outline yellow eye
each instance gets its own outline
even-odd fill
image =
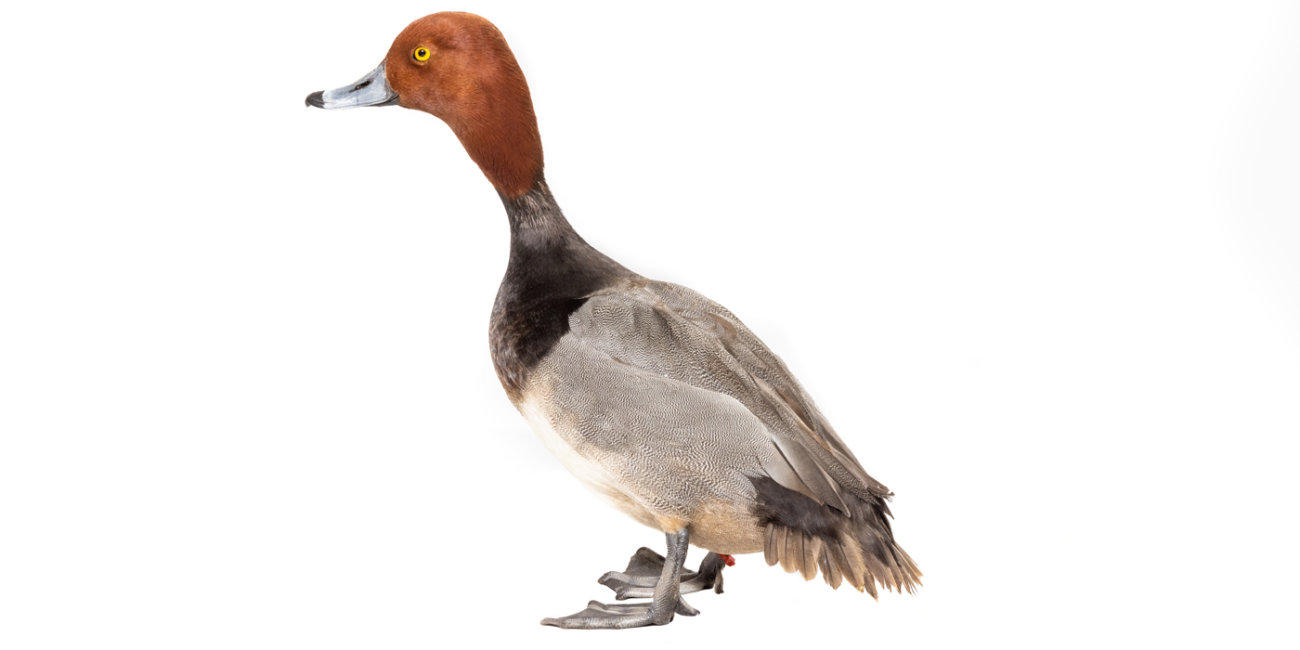
[[[430,57],[430,49],[423,47],[419,47],[414,50],[413,54],[413,58],[417,61],[427,61]]]

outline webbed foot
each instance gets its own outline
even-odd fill
[[[626,569],[622,572],[612,571],[603,575],[598,582],[614,591],[616,600],[624,600],[630,598],[647,598],[652,597],[664,565],[665,558],[647,547],[641,547],[630,559]],[[679,594],[691,593],[712,588],[718,594],[723,593],[722,569],[726,566],[725,560],[716,553],[710,552],[701,563],[698,571],[683,570],[680,579]]]
[[[676,613],[691,617],[700,613],[682,599],[680,588],[683,576],[683,567],[688,546],[688,532],[684,529],[676,533],[667,534],[667,558],[661,557],[652,551],[643,548],[634,555],[627,572],[620,574],[626,578],[626,586],[630,589],[645,590],[651,601],[643,604],[605,604],[591,600],[585,610],[569,616],[543,619],[542,624],[569,629],[617,629],[668,624]],[[651,572],[657,562],[659,570],[657,576]],[[604,584],[613,571],[600,579]],[[619,595],[620,599],[637,596]]]
[[[607,604],[592,600],[584,610],[570,616],[543,619],[542,624],[569,629],[618,629],[665,624],[672,621],[672,616],[668,616],[663,622],[657,622],[652,603],[624,604]],[[700,612],[689,605],[679,596],[674,613],[686,616],[697,616]]]

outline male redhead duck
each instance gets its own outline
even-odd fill
[[[668,624],[676,614],[697,615],[681,594],[712,588],[721,594],[723,568],[734,563],[732,555],[763,552],[767,563],[811,579],[820,572],[833,588],[845,582],[876,597],[877,586],[911,593],[920,583],[921,571],[894,539],[885,502],[893,493],[867,473],[784,364],[730,310],[685,287],[639,276],[587,244],[568,223],[544,180],[542,147],[527,81],[500,31],[486,19],[467,13],[445,11],[416,20],[398,35],[381,65],[356,83],[307,96],[307,105],[327,109],[396,105],[429,113],[446,122],[502,198],[510,225],[510,259],[492,311],[489,335],[492,361],[507,395],[546,446],[586,487],[632,518],[666,534],[666,557],[642,547],[623,571],[606,573],[599,581],[616,592],[616,599],[651,598],[647,604],[591,604],[581,612],[541,623],[566,628],[622,628]],[[689,544],[710,551],[696,572],[683,569]]]

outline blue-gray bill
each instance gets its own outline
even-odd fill
[[[389,86],[386,76],[385,63],[381,62],[378,67],[354,83],[336,89],[311,93],[305,100],[306,105],[331,110],[338,110],[372,106],[388,106],[398,104],[399,95]]]

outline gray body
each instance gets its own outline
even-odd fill
[[[623,286],[602,290],[569,317],[570,330],[532,372],[516,405],[546,445],[589,489],[641,523],[670,533],[686,526],[694,545],[727,555],[763,551],[764,531],[750,507],[756,496],[751,476],[791,474],[766,424],[745,405],[762,399],[753,379],[726,351],[722,340],[730,333],[749,332],[724,308],[683,287],[659,282],[629,281]]]
[[[533,192],[505,202],[512,226],[511,260],[493,313],[492,342],[494,362],[509,396],[550,451],[589,489],[635,520],[671,535],[687,530],[691,544],[724,555],[764,552],[768,562],[811,578],[820,572],[836,587],[843,579],[875,595],[874,583],[910,591],[921,575],[910,558],[895,544],[887,519],[889,490],[868,475],[782,361],[729,310],[689,288],[644,278],[594,250],[573,231],[542,181]]]

